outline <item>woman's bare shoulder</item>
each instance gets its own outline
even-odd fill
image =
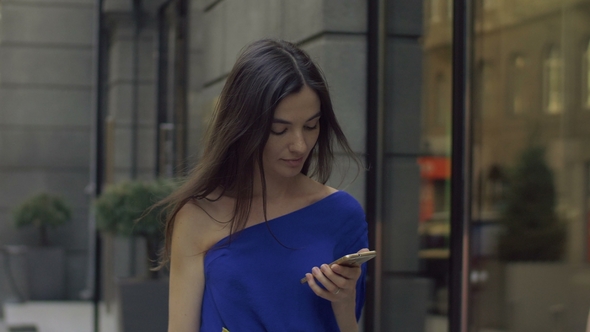
[[[338,191],[339,190],[329,186],[316,181],[312,179],[308,178],[305,185],[305,194],[311,197],[312,201],[318,201]]]
[[[188,201],[180,208],[175,217],[173,233],[173,242],[180,242],[186,249],[191,248],[200,252],[205,252],[218,241],[227,235],[230,227],[226,227],[230,209],[225,208],[225,201],[210,201],[205,199],[199,200],[193,199]]]

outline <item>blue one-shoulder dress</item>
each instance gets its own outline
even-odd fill
[[[352,196],[343,191],[338,191],[308,206],[280,217],[248,227],[237,234],[230,240],[226,238],[217,243],[206,255],[204,260],[205,282],[201,316],[201,332],[246,332],[269,331],[273,332],[290,331],[339,331],[330,302],[315,295],[306,283],[301,285],[300,280],[315,266],[330,262],[346,254],[353,253],[368,246],[367,224],[362,207]],[[356,316],[358,321],[364,303],[366,264],[363,264],[362,273],[357,283]]]

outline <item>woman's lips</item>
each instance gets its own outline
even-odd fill
[[[303,157],[296,159],[283,159],[284,162],[287,163],[288,166],[293,167],[297,167],[301,165],[303,161]]]

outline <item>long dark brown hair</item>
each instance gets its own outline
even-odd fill
[[[233,217],[228,221],[218,221],[230,223],[230,236],[245,228],[250,211],[255,186],[253,173],[259,171],[261,179],[264,217],[266,221],[266,187],[262,160],[264,147],[268,139],[275,110],[280,101],[289,95],[300,91],[304,85],[314,90],[320,100],[321,106],[320,128],[318,140],[302,168],[302,173],[311,177],[324,184],[330,176],[334,157],[333,149],[334,141],[360,166],[359,160],[350,147],[336,119],[325,80],[320,70],[306,53],[293,44],[284,40],[263,39],[248,45],[238,58],[226,81],[207,131],[202,158],[191,172],[182,186],[168,197],[157,204],[166,206],[168,211],[165,228],[165,246],[160,257],[160,268],[170,260],[171,241],[177,212],[190,200],[211,199],[210,195],[214,193],[218,198],[224,195],[228,195],[235,199]]]

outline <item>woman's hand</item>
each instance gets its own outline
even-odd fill
[[[313,268],[311,273],[306,273],[306,279],[309,286],[316,295],[331,302],[332,308],[339,328],[341,332],[358,332],[358,326],[355,313],[356,307],[356,284],[361,274],[361,270],[360,266],[347,266],[335,264],[331,266],[324,264],[322,266]],[[369,251],[366,247],[357,252]]]
[[[319,267],[313,267],[312,272],[306,274],[306,279],[309,286],[315,294],[331,302],[354,301],[356,297],[356,284],[361,274],[361,270],[360,266],[347,266],[335,264],[331,266],[324,264]],[[369,251],[366,247],[357,252]]]

